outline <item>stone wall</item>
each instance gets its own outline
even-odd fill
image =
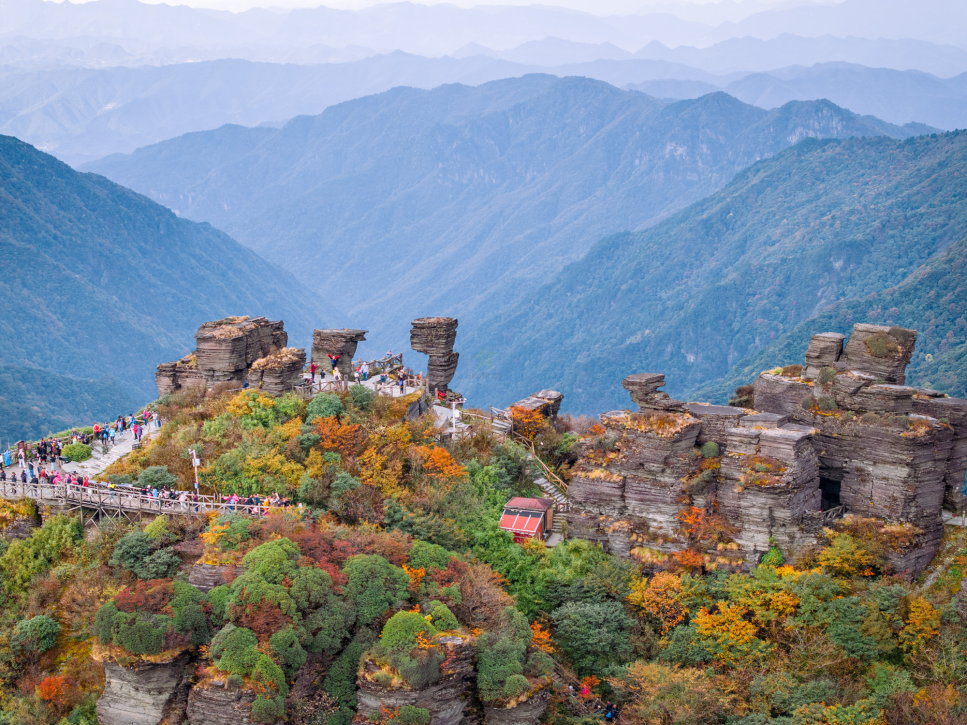
[[[458,323],[456,318],[432,317],[413,320],[410,336],[412,350],[429,355],[427,379],[429,388],[432,391],[446,391],[450,382],[454,376],[460,354],[453,351]]]
[[[311,356],[311,361],[322,367],[323,370],[331,370],[331,362],[328,355],[339,355],[337,366],[343,376],[348,378],[352,376],[352,361],[357,349],[358,343],[366,340],[365,336],[368,331],[345,328],[341,329],[316,329],[313,333],[313,344]]]

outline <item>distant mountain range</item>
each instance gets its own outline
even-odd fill
[[[681,102],[663,101],[587,79],[533,75],[476,86],[448,85],[428,92],[403,88],[332,107],[319,116],[296,118],[280,129],[232,127],[192,134],[84,166],[134,189],[192,219],[209,222],[289,271],[322,296],[342,305],[378,348],[406,346],[406,322],[426,314],[455,314],[465,330],[503,308],[512,307],[607,234],[650,225],[726,184],[738,170],[808,137],[889,136],[900,138],[925,130],[893,126],[873,118],[862,118],[826,102],[792,103],[769,113],[721,93]]]
[[[564,392],[572,410],[588,412],[628,405],[627,394],[619,384],[625,375],[640,372],[666,373],[669,393],[693,398],[710,393],[725,401],[728,390],[774,364],[800,360],[810,333],[831,329],[845,331],[857,320],[909,325],[923,331],[911,378],[960,395],[967,383],[967,314],[964,278],[967,223],[967,131],[899,140],[881,138],[807,141],[741,172],[725,188],[649,229],[606,237],[547,285],[535,288],[513,308],[475,328],[464,340],[456,388],[477,399],[504,390],[500,404],[547,386]]]
[[[91,400],[103,400],[105,405],[140,403],[155,397],[154,366],[159,362],[178,358],[194,347],[193,334],[202,321],[240,314],[265,315],[285,321],[294,344],[307,345],[312,328],[321,321],[322,301],[291,277],[208,225],[181,219],[152,201],[94,174],[80,174],[61,162],[16,139],[0,135],[0,246],[5,272],[0,283],[0,328],[4,342],[0,347],[0,437],[16,435],[12,428],[21,423],[34,432],[46,424],[63,427],[64,417],[100,409]],[[327,319],[341,327],[340,305],[326,303]],[[35,412],[15,414],[18,406],[26,406]],[[42,397],[46,405],[29,402]],[[16,391],[31,390],[27,398]]]
[[[672,48],[681,45],[704,47],[725,40],[750,37],[767,41],[789,33],[809,38],[827,35],[873,39],[911,39],[967,49],[967,10],[961,0],[847,0],[837,3],[792,2],[770,7],[761,3],[744,10],[734,6],[700,13],[670,4],[636,14],[596,15],[547,5],[458,7],[444,3],[429,6],[403,2],[381,4],[354,11],[324,7],[294,10],[258,9],[235,13],[160,4],[151,5],[130,0],[105,0],[83,3],[51,3],[40,0],[4,0],[0,17],[0,36],[68,41],[78,37],[129,45],[126,52],[135,54],[163,47],[236,48],[241,46],[286,48],[322,45],[340,48],[354,44],[382,52],[398,49],[431,57],[451,53],[470,43],[502,50],[550,36],[587,44],[610,43],[630,52],[656,40]]]
[[[775,108],[793,100],[827,99],[860,114],[876,116],[894,123],[907,123],[914,119],[939,128],[950,130],[967,127],[967,72],[946,80],[918,71],[899,71],[840,63],[824,63],[807,68],[793,67],[762,73],[749,74],[722,85],[725,91],[746,102],[764,108]],[[676,98],[695,98],[717,89],[715,84],[707,81],[660,79],[624,86],[661,97]]]

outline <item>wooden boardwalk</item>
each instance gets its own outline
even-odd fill
[[[198,501],[180,501],[160,498],[141,494],[140,490],[122,486],[112,489],[99,484],[88,487],[66,484],[6,482],[0,481],[0,498],[12,500],[31,499],[39,504],[59,508],[65,513],[76,512],[83,517],[90,516],[96,525],[98,520],[113,519],[140,520],[142,515],[174,514],[179,515],[206,515],[212,512],[240,512],[249,513],[245,505],[220,502],[215,496],[200,496]]]

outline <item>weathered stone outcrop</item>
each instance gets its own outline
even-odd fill
[[[130,666],[122,666],[110,658],[104,661],[106,679],[104,693],[96,704],[98,720],[101,725],[157,725],[164,720],[171,724],[183,722],[182,711],[189,683],[189,677],[186,668],[191,657],[186,652],[167,663],[157,663],[140,661]]]
[[[438,639],[439,645],[446,658],[441,665],[441,680],[421,690],[412,690],[403,683],[392,689],[379,685],[372,677],[380,668],[370,661],[365,661],[357,680],[357,713],[365,718],[369,712],[383,708],[391,709],[407,705],[429,709],[432,717],[430,725],[459,725],[464,718],[464,712],[473,694],[472,684],[475,676],[473,664],[474,645],[471,637],[447,636]]]
[[[934,391],[920,390],[912,400],[913,412],[947,422],[952,427],[952,442],[944,476],[944,504],[947,509],[959,512],[967,508],[967,497],[964,493],[964,488],[967,483],[967,399],[961,399],[944,397]]]
[[[564,395],[557,391],[546,389],[532,394],[526,398],[514,403],[512,407],[519,408],[528,411],[537,410],[546,418],[553,420],[557,418]]]
[[[658,410],[681,411],[684,404],[680,401],[671,399],[667,393],[657,390],[665,385],[665,375],[656,373],[644,373],[627,376],[623,381],[623,387],[628,390],[634,402],[639,406],[641,411],[650,410]]]
[[[802,373],[802,377],[807,380],[815,380],[819,375],[822,369],[826,367],[834,367],[842,355],[845,336],[839,333],[821,333],[813,336],[805,356],[806,366]]]
[[[228,584],[244,572],[243,566],[219,566],[201,563],[195,563],[190,571],[189,576],[189,583],[204,593],[208,592],[212,589],[223,584]]]
[[[254,721],[251,718],[251,708],[256,696],[252,690],[240,688],[226,688],[227,678],[223,680],[215,680],[193,687],[189,693],[187,709],[187,722],[191,725],[253,725]]]
[[[458,323],[456,318],[436,317],[416,319],[412,323],[410,338],[412,350],[429,355],[427,379],[430,391],[446,391],[450,382],[454,376],[460,354],[453,351]]]
[[[273,354],[256,360],[251,367],[246,378],[250,387],[261,390],[272,395],[279,395],[290,390],[303,382],[303,371],[305,366],[306,356],[305,350],[286,347]]]
[[[263,317],[232,317],[203,324],[195,334],[196,351],[175,362],[159,364],[156,373],[156,384],[161,395],[194,385],[204,384],[210,388],[224,382],[242,382],[253,364],[260,359],[275,354],[286,346],[287,336],[281,321],[270,321]]]
[[[967,402],[903,385],[917,333],[904,328],[857,324],[848,340],[834,332],[813,336],[803,366],[789,366],[760,374],[752,389],[753,410],[674,401],[658,390],[665,384],[663,375],[646,373],[629,376],[623,383],[643,415],[667,426],[664,436],[635,423],[635,414],[618,411],[600,417],[614,444],[594,446],[574,467],[570,489],[572,510],[568,515],[568,535],[598,541],[612,553],[637,556],[635,546],[666,553],[697,544],[680,531],[677,518],[686,506],[696,506],[723,519],[733,546],[745,564],[754,563],[773,543],[790,555],[816,542],[816,535],[845,513],[860,519],[876,519],[895,541],[887,546],[887,560],[894,571],[911,577],[924,569],[938,550],[943,529],[942,506],[961,511],[966,503],[963,490],[967,461]],[[694,461],[702,458],[689,448],[707,441],[720,443],[721,460],[703,462],[699,472]]]
[[[845,362],[848,369],[857,370],[873,375],[884,380],[888,383],[903,385],[905,381],[905,368],[909,364],[914,348],[917,335],[916,331],[905,328],[863,324],[855,324],[840,361]]]
[[[26,539],[30,537],[36,528],[41,527],[41,522],[39,516],[21,516],[16,518],[9,524],[0,530],[0,538],[9,540],[20,539]]]
[[[484,725],[536,725],[547,708],[551,694],[549,688],[543,688],[530,695],[527,700],[510,707],[498,707],[484,706]]]
[[[686,413],[655,411],[638,413],[615,411],[600,416],[608,440],[613,441],[613,450],[592,450],[575,465],[569,489],[572,511],[566,515],[570,535],[599,542],[609,552],[628,557],[637,545],[665,551],[677,551],[685,545],[679,538],[677,516],[681,512],[686,480],[696,469],[686,455],[695,445],[702,422]]]
[[[337,366],[343,376],[349,377],[353,374],[352,361],[359,342],[366,340],[367,331],[363,330],[342,328],[344,329],[318,329],[313,331],[313,343],[311,361],[327,369],[331,367],[330,355],[339,356]]]
[[[796,551],[816,542],[815,536],[801,528],[800,524],[807,513],[819,510],[821,497],[818,476],[818,458],[811,444],[808,431],[773,427],[753,427],[741,426],[728,431],[726,437],[726,453],[721,460],[721,475],[717,490],[718,511],[736,528],[733,538],[746,559],[753,563],[774,544],[786,551]]]

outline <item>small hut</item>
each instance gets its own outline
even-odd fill
[[[554,500],[542,498],[513,497],[507,503],[504,508],[499,525],[501,529],[512,533],[515,543],[521,543],[526,539],[532,539],[545,540],[553,528]]]

